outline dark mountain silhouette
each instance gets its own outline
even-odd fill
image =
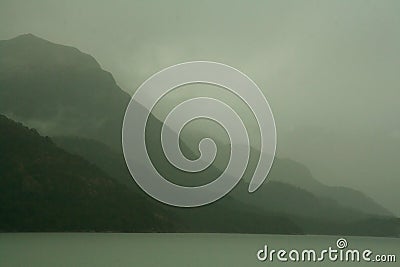
[[[50,138],[40,136],[37,132],[0,115],[0,215],[2,219],[0,223],[0,231],[101,231],[134,232],[232,232],[259,233],[278,233],[295,234],[302,233],[301,229],[284,215],[276,213],[264,213],[256,208],[228,198],[214,205],[191,210],[173,208],[153,200],[140,190],[134,191],[119,183],[97,167],[80,157],[69,153],[56,146]]]
[[[219,225],[218,231],[226,232],[233,231],[243,232],[236,224],[232,225],[226,223],[218,224],[227,220],[225,211],[233,211],[229,214],[236,219],[228,219],[233,222],[238,219],[237,215],[247,221],[253,221],[255,216],[245,214],[249,211],[270,216],[280,216],[287,218],[301,227],[306,234],[347,234],[389,236],[396,236],[399,232],[399,222],[392,217],[372,215],[350,207],[342,205],[336,201],[326,197],[317,196],[299,187],[276,181],[276,175],[281,173],[274,171],[281,169],[281,164],[290,165],[286,167],[291,170],[290,174],[296,177],[296,173],[301,174],[302,167],[296,170],[298,163],[286,160],[276,159],[271,174],[271,181],[266,182],[259,190],[252,194],[247,191],[248,183],[243,181],[226,197],[209,206],[193,209],[193,210],[170,208],[171,212],[180,214],[186,220],[190,220],[195,231],[206,231],[205,229],[216,231],[215,227],[209,225]],[[61,147],[72,153],[81,155],[114,177],[118,176],[119,181],[125,184],[135,192],[142,193],[131,177],[124,164],[123,156],[109,149],[103,144],[92,140],[70,137],[55,137],[55,142]],[[222,213],[225,214],[225,220],[212,221]],[[212,176],[216,176],[221,172],[217,169],[211,167]],[[248,211],[241,209],[241,204],[246,204]],[[355,226],[359,221],[363,227],[356,229]],[[373,231],[371,225],[382,225]],[[183,183],[180,178],[173,181]],[[177,172],[166,174],[173,176]],[[257,229],[257,222],[252,226]],[[195,223],[199,221],[203,222],[201,224]]]
[[[290,160],[277,159],[270,174],[270,181],[254,194],[247,194],[247,186],[244,181],[227,197],[211,205],[191,210],[168,207],[157,202],[146,196],[134,183],[126,167],[121,150],[121,129],[124,110],[130,97],[117,86],[111,74],[101,69],[98,63],[91,57],[74,48],[52,43],[29,34],[9,40],[0,42],[0,112],[15,120],[38,129],[39,133],[53,137],[59,149],[47,138],[53,149],[77,159],[82,164],[93,167],[88,169],[115,183],[115,191],[110,192],[111,202],[119,204],[119,198],[111,195],[117,194],[129,201],[129,194],[147,203],[149,211],[142,215],[150,221],[143,231],[150,228],[156,231],[184,231],[290,233],[313,233],[352,234],[351,230],[358,221],[364,222],[364,227],[357,230],[367,236],[371,225],[387,225],[374,233],[376,235],[396,235],[396,222],[386,210],[361,193],[351,189],[328,187],[315,181],[306,167]],[[162,123],[151,115],[148,125],[150,129],[145,133],[152,141],[152,146],[148,147],[149,153],[164,173],[174,182],[183,183],[187,182],[185,173],[173,169],[169,164],[165,164],[165,158],[161,151],[159,134]],[[131,231],[135,229],[127,222],[132,218],[127,215],[129,209],[137,209],[133,203],[130,207],[122,205],[122,214],[109,213],[122,218],[129,226],[121,222],[120,227],[109,227],[113,230]],[[85,177],[80,168],[66,176],[68,168],[58,165],[60,175],[52,174],[52,179],[61,179],[65,184],[73,177]],[[18,160],[3,168],[4,174],[19,169],[20,153],[31,148],[22,148],[13,154]],[[198,175],[207,180],[217,176],[220,171],[217,167],[213,166]],[[38,214],[48,209],[52,211],[67,201],[61,198],[58,202],[52,202],[55,206],[33,211]],[[16,193],[12,196],[4,197],[4,201],[25,196],[21,188],[16,187]],[[197,151],[192,151],[182,142],[182,149],[187,156],[198,157]],[[52,198],[48,194],[54,194],[50,185],[43,193],[42,202]],[[65,227],[59,221],[61,230],[75,229],[76,225]],[[10,213],[14,208],[11,202],[6,202]],[[98,228],[88,227],[92,230],[106,229],[103,224]],[[93,200],[90,207],[95,209],[97,201]],[[22,177],[32,175],[29,169]],[[27,163],[35,157],[23,158]],[[13,181],[11,173],[8,177],[5,181]],[[37,168],[42,169],[44,162],[40,162]],[[21,204],[17,210],[23,210],[25,205]],[[38,207],[43,205],[39,202],[34,202]],[[17,180],[22,178],[15,173]],[[24,214],[19,212],[15,218]],[[154,219],[161,216],[161,221]],[[136,155],[140,159],[144,155]]]
[[[133,194],[95,166],[84,160],[80,157],[66,152],[54,145],[50,138],[41,136],[33,129],[27,128],[10,120],[4,116],[0,115],[0,218],[0,231],[146,231],[171,231],[175,228],[174,221],[163,208],[149,201],[141,195]]]
[[[81,52],[76,48],[55,44],[27,33],[13,39],[0,41],[0,113],[4,114],[31,127],[35,128],[41,133],[47,135],[73,135],[87,137],[92,139],[99,140],[113,148],[119,148],[121,140],[121,123],[125,109],[130,97],[118,87],[114,79],[110,73],[103,70],[94,58]]]

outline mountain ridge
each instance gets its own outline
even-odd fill
[[[101,69],[99,64],[85,63],[88,67],[76,67],[80,61],[87,62],[87,57],[77,49],[72,49],[27,35],[22,37],[11,39],[13,43],[20,43],[21,47],[10,53],[14,48],[10,45],[5,49],[4,43],[11,41],[0,41],[0,86],[0,113],[6,114],[13,120],[22,122],[32,128],[36,128],[40,134],[55,137],[54,142],[62,149],[86,159],[109,176],[121,183],[129,186],[133,193],[144,194],[133,182],[125,165],[121,150],[121,128],[125,108],[130,99],[129,95],[124,92],[119,88],[111,74]],[[293,180],[285,181],[285,185],[277,183],[270,183],[270,188],[275,188],[269,194],[273,195],[274,191],[293,192],[297,194],[302,191],[294,189],[301,186],[295,178],[299,175],[313,179],[306,167],[297,167],[291,163],[283,167],[274,165],[270,175],[275,176],[277,182],[282,181],[287,177]],[[35,58],[24,58],[24,54],[18,54],[18,49],[23,49],[32,38],[40,45],[44,43],[46,47],[50,46],[55,52],[56,59],[54,64],[50,64],[55,56],[48,57],[45,53],[40,56],[53,68],[42,68],[42,61]],[[263,206],[263,198],[259,198],[259,203],[249,202],[239,195],[232,195],[214,204],[224,209],[233,203],[239,207],[242,212],[247,209],[252,211],[252,216],[261,222],[266,218],[254,216]],[[196,212],[179,212],[181,217],[193,216],[199,218],[220,214],[217,208],[201,208]],[[314,198],[309,194],[299,194],[305,199],[315,199],[306,203],[318,202],[325,193],[321,191],[319,198]],[[58,54],[63,54],[66,49],[76,54],[78,59],[64,55],[57,57]],[[13,55],[18,60],[17,69],[5,63],[12,62]],[[85,139],[97,142],[90,150],[85,144]],[[364,218],[364,209],[356,213],[358,219]],[[82,138],[81,142],[69,142],[67,138]],[[161,122],[152,117],[156,121],[152,130],[159,128]],[[297,232],[302,232],[289,222],[287,226]],[[351,207],[343,210],[344,214],[351,214]],[[158,135],[152,132],[153,141],[158,140]],[[229,208],[231,219],[236,209]],[[268,212],[273,213],[278,211],[269,206]],[[329,206],[336,208],[335,204],[323,202]],[[294,206],[288,205],[288,211],[292,212]],[[309,218],[305,218],[304,226],[309,222]],[[366,202],[371,201],[366,198],[359,198]],[[211,224],[204,229],[213,229]],[[25,61],[19,60],[18,56],[22,56]],[[312,188],[318,187],[311,181]],[[243,221],[241,226],[249,226]],[[262,187],[267,188],[269,181]],[[61,137],[56,136],[64,136],[64,145]],[[186,230],[193,229],[186,225]],[[149,151],[156,154],[157,150]],[[9,58],[1,57],[7,54]],[[321,212],[324,206],[319,206]],[[223,230],[221,223],[219,231]],[[230,229],[239,229],[234,226]],[[82,148],[88,149],[82,152]],[[324,216],[330,215],[324,212]],[[166,208],[170,211],[175,209]],[[67,60],[65,65],[63,59]],[[100,148],[104,143],[105,147]],[[270,219],[275,222],[274,218]]]
[[[133,191],[122,185],[97,167],[79,156],[67,152],[56,146],[49,137],[41,137],[35,129],[30,129],[0,114],[0,151],[8,151],[0,154],[0,217],[0,232],[53,231],[69,232],[73,231],[150,232],[229,232],[301,234],[302,229],[283,215],[275,213],[263,214],[256,208],[239,202],[228,197],[214,205],[190,210],[167,206],[152,199],[140,190]]]
[[[7,115],[15,120],[20,121],[46,135],[73,135],[86,137],[101,141],[114,149],[120,149],[121,141],[121,124],[130,96],[118,87],[111,73],[104,71],[93,57],[83,53],[76,48],[55,44],[31,35],[24,36],[0,42],[0,113]]]

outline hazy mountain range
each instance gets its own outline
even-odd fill
[[[359,191],[342,187],[329,187],[315,180],[306,166],[288,159],[276,159],[267,182],[255,193],[248,195],[246,181],[241,182],[228,196],[209,206],[189,210],[170,207],[156,202],[139,190],[126,168],[121,151],[121,130],[123,115],[130,96],[120,89],[110,73],[103,70],[94,58],[71,47],[55,44],[29,34],[0,42],[0,113],[6,115],[1,117],[0,140],[1,161],[0,165],[1,203],[1,231],[147,231],[289,233],[344,234],[399,236],[399,220],[370,198]],[[165,171],[178,181],[184,180],[184,174],[170,170],[164,163]],[[162,124],[153,117],[155,131],[151,131],[155,141],[159,139],[156,130]],[[213,165],[205,175],[209,178],[218,174],[219,168]],[[195,155],[196,151],[184,147],[187,153]],[[13,121],[21,122],[35,131]],[[156,161],[164,159],[160,156]]]

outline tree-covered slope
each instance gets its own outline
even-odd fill
[[[155,231],[160,232],[225,232],[298,234],[303,232],[299,227],[284,215],[275,213],[263,213],[257,208],[240,202],[228,197],[217,204],[195,209],[184,209],[166,206],[152,199],[140,190],[132,190],[133,180],[130,189],[113,179],[95,165],[76,155],[66,152],[54,144],[50,138],[40,136],[37,132],[0,115],[0,218],[0,231],[88,231],[141,232]]]
[[[66,152],[54,145],[50,138],[41,136],[33,129],[27,128],[0,115],[0,231],[164,231],[173,231],[175,223],[163,208],[151,202],[141,195],[133,194],[95,166],[80,157]]]

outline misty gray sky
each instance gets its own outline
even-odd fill
[[[296,160],[306,164],[318,179],[328,184],[350,186],[366,192],[380,203],[400,215],[399,201],[400,173],[397,166],[400,158],[400,76],[400,1],[186,1],[15,1],[1,0],[0,5],[0,39],[7,39],[29,32],[54,42],[74,46],[94,56],[104,68],[112,73],[121,87],[130,94],[148,77],[163,68],[181,62],[193,60],[208,60],[221,62],[232,66],[246,73],[262,88],[274,112],[278,131],[278,155]]]

